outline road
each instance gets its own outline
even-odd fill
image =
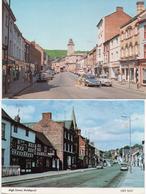
[[[20,183],[8,185],[4,185],[6,186],[17,187],[118,187],[118,186],[121,181],[125,176],[128,173],[126,172],[121,172],[118,165],[114,165],[113,167],[108,167],[104,169],[94,169],[86,171],[80,172],[69,173],[64,175],[65,174],[56,175],[42,178],[35,180],[32,179],[27,181],[26,180]]]
[[[30,87],[26,89],[22,92],[20,93],[16,96],[13,98],[30,99],[143,99],[145,98],[145,94],[141,92],[136,92],[131,90],[112,87],[100,87],[102,88],[94,87],[86,87],[80,86],[76,84],[77,76],[71,73],[67,72],[64,72],[59,74],[55,75],[54,79],[48,82],[39,83],[35,83]]]

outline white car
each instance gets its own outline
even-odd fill
[[[121,163],[120,168],[121,171],[128,171],[128,164],[126,163]]]
[[[103,169],[103,165],[98,165],[97,164],[96,169]]]
[[[100,81],[102,86],[112,86],[112,82],[108,77],[107,79],[107,75],[100,75],[99,77],[99,81]]]

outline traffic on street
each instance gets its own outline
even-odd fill
[[[146,96],[144,92],[136,91],[125,88],[119,88],[113,85],[112,87],[106,86],[102,86],[102,84],[96,87],[97,86],[87,86],[84,84],[79,84],[78,79],[79,81],[79,76],[70,72],[61,72],[59,73],[54,75],[52,79],[46,80],[41,80],[41,79],[26,89],[14,96],[15,99],[33,99],[31,98],[38,99],[103,99],[113,99],[118,98],[125,99],[129,98],[129,99],[133,98],[134,99],[142,99]]]

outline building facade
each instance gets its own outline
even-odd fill
[[[146,11],[143,11],[137,15],[133,18],[127,23],[123,26],[122,25],[120,34],[121,38],[121,63],[122,75],[126,81],[132,82],[135,83],[140,83],[140,78],[139,65],[139,61],[138,61],[140,53],[140,36],[138,24],[139,19],[145,15]]]
[[[139,50],[140,48],[139,57],[139,80],[140,84],[145,86],[146,84],[146,13],[145,13],[138,22],[139,39]]]
[[[98,37],[98,41],[97,46],[98,44],[97,51],[97,58],[98,70],[98,74],[105,73],[107,73],[107,67],[104,68],[103,63],[104,65],[104,43],[109,40],[113,38],[115,36],[120,33],[120,26],[124,24],[132,18],[127,14],[124,11],[122,7],[117,7],[116,11],[113,13],[102,18],[97,25],[98,32],[97,39]]]

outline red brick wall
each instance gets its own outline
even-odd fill
[[[120,9],[117,9],[117,11],[110,15],[105,17],[105,41],[109,40],[110,39],[115,36],[115,35],[120,33],[120,27],[130,20],[132,18],[128,15],[123,11],[122,12],[122,8],[118,8]]]
[[[81,149],[85,151],[85,146],[86,144],[84,139],[80,136],[79,137],[79,156],[80,154]]]
[[[64,136],[64,123],[58,123],[54,121],[50,120],[45,117],[43,118],[45,119],[43,119],[33,126],[33,129],[40,132],[43,132],[45,135],[49,140],[57,151],[57,155],[60,159],[62,162],[63,165],[63,152]],[[62,167],[63,169],[63,166]]]

